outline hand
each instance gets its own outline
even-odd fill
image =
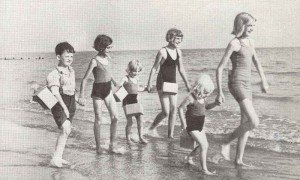
[[[62,109],[64,110],[64,112],[66,115],[67,119],[69,119],[70,115],[69,111],[67,107],[66,107]]]
[[[268,93],[269,86],[267,82],[268,81],[262,81],[261,84],[261,89],[262,93]]]
[[[188,83],[187,88],[188,92],[192,91],[190,90],[192,89],[190,85]]]
[[[153,85],[149,84],[148,85],[146,88],[146,89],[148,92],[149,94],[151,92],[152,86]]]
[[[77,102],[78,102],[79,105],[84,106],[85,106],[85,99],[81,97],[79,97]]]
[[[223,93],[222,92],[218,94],[215,100],[219,105],[220,105],[225,102],[225,98]]]

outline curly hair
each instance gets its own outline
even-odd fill
[[[175,37],[182,37],[183,39],[183,34],[181,30],[174,28],[172,28],[168,30],[166,34],[166,37],[165,38],[167,42],[169,42]]]
[[[100,51],[102,51],[113,42],[112,38],[106,35],[102,34],[101,34],[97,36],[94,42],[94,49],[99,52]]]

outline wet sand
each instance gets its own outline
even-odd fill
[[[244,169],[240,167],[235,167],[232,161],[228,161],[220,160],[219,164],[212,163],[210,159],[220,151],[216,136],[208,135],[208,139],[210,144],[208,155],[209,160],[208,165],[209,170],[217,170],[217,176],[207,176],[202,174],[199,170],[200,169],[199,158],[196,159],[197,166],[192,166],[185,164],[184,158],[189,151],[179,147],[179,128],[176,126],[176,135],[174,140],[168,140],[166,137],[167,130],[165,126],[161,126],[157,129],[162,138],[154,138],[148,137],[149,142],[147,145],[135,144],[129,147],[126,143],[124,134],[125,124],[122,122],[118,124],[118,144],[126,148],[127,152],[123,155],[111,154],[96,155],[93,134],[93,123],[89,122],[74,120],[72,132],[67,143],[64,158],[77,165],[72,169],[68,168],[61,169],[50,167],[48,164],[51,158],[58,132],[57,128],[51,116],[46,114],[16,110],[9,110],[0,108],[1,118],[0,135],[1,133],[0,150],[0,179],[133,179],[232,179],[300,179],[300,159],[298,155],[272,152],[256,148],[246,147],[244,162],[250,163],[257,167],[250,169]],[[109,125],[103,125],[101,128],[102,132],[103,146],[107,146],[109,135]],[[236,147],[232,146],[231,157],[233,160]],[[133,132],[136,133],[136,125],[134,125]]]

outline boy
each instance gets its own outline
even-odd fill
[[[56,56],[59,61],[58,65],[47,77],[47,85],[55,97],[57,98],[58,102],[51,110],[56,123],[61,130],[57,139],[55,150],[54,154],[50,163],[53,166],[58,167],[62,167],[63,164],[71,164],[67,161],[62,159],[62,155],[64,150],[67,139],[71,131],[71,123],[73,119],[75,112],[76,108],[75,99],[75,73],[71,65],[73,61],[74,48],[67,42],[62,42],[57,45],[55,49]]]

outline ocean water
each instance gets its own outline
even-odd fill
[[[253,99],[254,106],[260,118],[260,123],[259,127],[250,133],[250,139],[247,145],[271,151],[283,152],[300,154],[300,113],[299,109],[300,91],[300,48],[258,48],[257,51],[270,86],[269,94],[261,94],[259,85],[260,79],[258,74],[253,65],[252,74],[252,79]],[[52,71],[57,63],[54,53],[22,53],[9,56],[20,60],[0,60],[2,65],[0,79],[3,84],[10,84],[12,88],[8,89],[3,86],[0,89],[4,96],[0,102],[0,108],[15,109],[39,113],[45,113],[45,116],[50,116],[50,112],[44,110],[37,104],[31,101],[34,83],[45,84],[45,79],[48,73]],[[207,120],[205,126],[207,133],[214,135],[225,134],[230,132],[239,125],[240,121],[239,109],[238,105],[230,94],[227,87],[227,69],[225,69],[223,76],[223,87],[226,98],[226,102],[221,106],[209,111],[207,116]],[[224,53],[224,49],[193,49],[191,50],[183,50],[183,59],[185,68],[190,82],[193,82],[200,72],[204,72],[210,74],[215,83],[215,71]],[[143,69],[140,75],[140,85],[146,85],[151,67],[152,67],[157,51],[155,50],[150,50],[146,51],[119,51],[111,53],[111,71],[115,80],[120,81],[122,77],[126,74],[125,70],[128,62],[134,59],[141,61]],[[145,114],[143,117],[146,124],[151,123],[160,109],[160,105],[157,93],[140,92],[139,97],[144,107]],[[76,86],[79,90],[81,80],[84,75],[89,63],[90,59],[95,56],[96,52],[76,52],[73,65],[76,73]],[[90,123],[93,123],[94,117],[92,105],[92,101],[90,97],[93,80],[92,74],[87,84],[85,95],[88,104],[84,107],[78,106],[78,110],[74,120]],[[178,104],[185,97],[186,92],[182,78],[178,75],[179,89]],[[126,120],[120,102],[118,107],[120,119],[120,123],[126,123]],[[103,107],[104,115],[103,124],[110,124],[107,110]],[[214,92],[207,101],[213,101],[216,95]],[[151,83],[155,85],[156,75]],[[175,124],[180,125],[178,117]],[[162,124],[167,124],[166,119]]]

